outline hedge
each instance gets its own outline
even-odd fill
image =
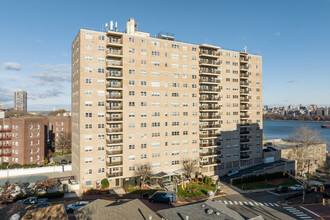
[[[64,195],[65,194],[64,191],[60,191],[52,193],[38,194],[39,199],[40,198],[46,198],[50,199],[57,198],[62,198]]]
[[[282,178],[288,178],[288,174],[286,173],[285,172],[283,176],[283,172],[277,172],[273,173],[268,173],[257,175],[252,175],[236,179],[233,179],[233,185],[237,185],[239,184],[255,182],[273,179]]]

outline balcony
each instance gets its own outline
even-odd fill
[[[211,141],[207,143],[200,143],[200,147],[203,148],[214,147],[218,147],[216,143],[217,142]]]
[[[207,128],[205,129],[210,128],[219,128],[222,126],[219,124],[211,124],[207,125],[200,125],[200,129],[204,129]]]
[[[122,62],[120,61],[108,61],[107,64],[107,68],[122,68]]]
[[[199,92],[200,91],[202,93],[208,93],[206,92],[212,93],[216,93],[220,92],[220,89],[218,88],[200,88]]]
[[[11,136],[2,136],[1,138],[0,136],[0,140],[11,140]]]
[[[248,95],[249,93],[250,92],[246,89],[241,89],[240,92],[241,95]]]
[[[106,153],[108,155],[116,155],[123,154],[123,151],[121,150],[117,150],[113,151],[111,150],[107,150]]]
[[[124,130],[121,128],[106,128],[106,132],[109,133],[121,132]]]
[[[240,86],[243,87],[248,87],[249,85],[249,83],[245,82],[240,82]]]
[[[0,128],[0,132],[11,132],[11,128]]]
[[[106,174],[108,178],[115,177],[119,177],[123,175],[123,173],[122,172],[110,173],[107,172]]]
[[[123,41],[119,38],[115,38],[111,37],[107,40],[107,46],[111,46],[112,45],[117,46],[121,46],[122,42]]]
[[[221,109],[221,107],[219,106],[201,106],[198,108],[202,111],[203,111],[212,110],[210,111],[216,110],[216,111]]]
[[[249,109],[249,107],[242,107],[241,105],[240,110],[243,111],[248,111]]]
[[[214,160],[210,161],[205,161],[207,162],[204,161],[200,162],[200,166],[215,166],[219,164],[221,164],[221,160]]]
[[[0,146],[0,148],[11,148],[11,144],[9,143],[10,144],[5,144]]]
[[[241,64],[242,63],[248,63],[249,59],[242,57],[240,59]]]
[[[0,152],[0,156],[11,156],[12,153],[10,152],[2,152],[1,154]]]
[[[247,114],[243,114],[245,115],[240,115],[240,118],[243,119],[248,119],[249,117],[249,115]]]
[[[121,139],[115,139],[113,140],[106,140],[106,143],[109,144],[122,144],[123,140]]]
[[[120,95],[106,95],[106,99],[122,99],[122,96]]]
[[[221,63],[220,61],[212,60],[202,60],[198,63],[201,65],[213,66],[217,66],[222,64]]]
[[[247,79],[248,79],[249,75],[248,77],[248,74],[242,73],[240,74],[240,78]]]
[[[106,120],[110,122],[118,122],[123,120],[122,117],[107,117]]]
[[[249,159],[251,157],[248,155],[242,155],[241,154],[240,159]]]
[[[106,109],[108,111],[114,111],[123,110],[123,107],[121,106],[109,106],[111,107],[107,106]]]
[[[221,116],[219,115],[208,115],[206,116],[202,116],[198,117],[202,120],[204,119],[208,120],[207,119],[213,120],[211,119],[216,120],[221,118]]]
[[[249,151],[251,149],[248,147],[240,147],[240,150],[243,151]]]
[[[113,56],[116,57],[121,57],[122,55],[122,50],[110,49],[106,51],[106,56],[109,57]]]
[[[249,135],[251,133],[247,130],[241,130],[240,133],[240,135]]]
[[[210,75],[215,76],[219,75],[220,72],[215,70],[216,69],[210,69],[206,70],[200,70],[199,73],[203,75]]]
[[[247,66],[241,65],[240,68],[241,71],[248,71],[249,69],[249,67]]]
[[[202,103],[203,101],[205,102],[212,101],[210,102],[215,101],[219,101],[222,99],[219,97],[200,97],[199,99]]]
[[[208,134],[200,134],[199,137],[202,138],[216,138],[222,134],[218,133],[210,133]]]
[[[206,157],[219,156],[215,153],[217,152],[204,152],[199,154],[201,158],[202,157]]]
[[[117,79],[123,77],[122,73],[119,71],[115,71],[117,72],[109,72],[106,77],[109,78],[113,78]]]
[[[249,102],[249,99],[247,98],[241,98],[240,101],[241,103],[248,102]]]
[[[121,90],[122,89],[122,85],[120,84],[107,84],[106,87],[107,90]]]
[[[220,83],[222,82],[218,79],[201,79],[198,81],[202,84],[215,84]]]
[[[242,143],[246,143],[250,142],[250,139],[246,138],[242,138],[244,139],[240,139],[241,144]]]
[[[119,161],[111,162],[107,161],[106,164],[108,166],[118,166],[123,165],[123,161]]]

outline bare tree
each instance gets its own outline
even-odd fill
[[[324,174],[324,176],[326,180],[326,181],[330,181],[330,161],[326,160],[325,160],[321,168],[321,170]]]
[[[309,154],[313,146],[317,144],[323,143],[323,141],[318,136],[320,132],[312,130],[307,127],[301,127],[297,129],[296,129],[293,135],[290,136],[289,141],[297,144],[296,146],[291,149],[288,155],[288,158],[296,161],[297,169],[297,171],[301,173],[305,172],[308,166],[309,162]]]
[[[4,186],[3,187],[1,191],[1,193],[0,197],[1,203],[11,202],[16,198],[17,194],[18,194],[16,189],[17,185],[16,184],[12,184],[8,181],[6,181]]]
[[[150,163],[145,163],[147,164],[139,164],[135,166],[135,175],[140,176],[141,180],[141,184],[144,185],[145,185],[146,181],[148,176],[150,176],[152,168]]]
[[[197,170],[197,160],[194,160],[190,158],[191,159],[184,159],[182,163],[182,167],[185,173],[186,178],[190,181],[191,179],[191,174]]]
[[[69,133],[62,133],[56,141],[55,146],[55,150],[63,153],[66,152],[71,152],[71,134]]]

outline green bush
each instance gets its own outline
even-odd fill
[[[261,181],[269,180],[279,178],[288,178],[288,175],[285,173],[283,176],[283,172],[276,172],[274,173],[268,173],[257,175],[252,175],[233,180],[233,184],[236,185],[246,183],[256,182]]]
[[[108,188],[109,187],[109,183],[108,178],[107,180],[106,178],[102,180],[101,183],[101,188],[104,189]]]

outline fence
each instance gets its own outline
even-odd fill
[[[46,173],[54,173],[59,172],[70,171],[72,170],[72,166],[70,165],[64,165],[62,166],[52,166],[44,167],[30,168],[26,168],[10,169],[0,170],[0,178],[3,177],[11,177],[27,175],[39,174]]]

